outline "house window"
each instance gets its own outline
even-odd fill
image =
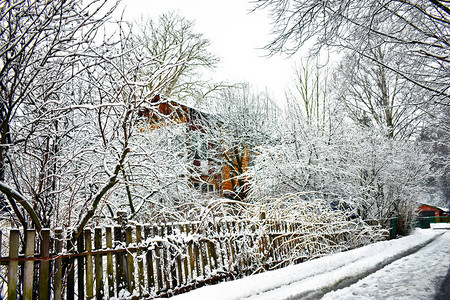
[[[211,193],[215,192],[215,185],[211,183],[207,183],[193,182],[193,185],[194,189],[202,193],[202,194]]]
[[[206,160],[207,158],[208,146],[208,142],[205,135],[198,131],[193,131],[191,134],[191,150],[195,159],[199,159]]]
[[[194,182],[193,186],[194,184],[194,189],[196,190],[200,190],[200,183],[196,182]]]

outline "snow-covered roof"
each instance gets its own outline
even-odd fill
[[[431,204],[420,202],[418,202],[419,206],[425,205],[431,207],[438,209],[444,212],[448,212],[449,210],[450,209],[441,207]]]
[[[189,109],[191,109],[207,115],[212,115],[212,113],[205,110],[201,108],[199,108],[192,104],[182,100],[170,98],[165,96],[161,94],[162,95],[157,95],[148,102],[149,105],[153,104],[168,103],[172,102],[185,107]],[[156,97],[157,97],[161,98],[155,102],[153,102]],[[143,107],[147,107],[149,106],[145,106]]]

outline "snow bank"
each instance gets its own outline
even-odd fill
[[[450,223],[432,223],[431,222],[430,227],[433,229],[450,229]]]
[[[324,257],[314,260],[272,271],[254,275],[237,280],[204,287],[190,292],[173,297],[174,300],[201,299],[262,299],[284,299],[301,295],[310,295],[314,293],[324,293],[330,290],[334,286],[345,283],[356,278],[360,278],[374,271],[374,268],[378,268],[400,257],[409,253],[433,240],[436,236],[443,233],[431,230],[417,230],[414,235],[395,240],[383,241],[356,249]]]

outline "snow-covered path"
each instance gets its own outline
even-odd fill
[[[205,287],[177,296],[171,299],[305,299],[319,299],[325,294],[324,299],[398,299],[404,296],[404,299],[432,299],[445,276],[450,262],[450,252],[448,247],[450,240],[450,230],[419,230],[413,235],[399,239],[381,242],[360,248],[277,270],[251,276],[238,280]],[[347,288],[337,289],[348,286]]]
[[[450,231],[436,238],[433,242],[416,252],[401,259],[397,260],[378,271],[357,282],[349,287],[326,294],[322,299],[326,300],[341,299],[429,299],[439,290],[440,286],[446,275],[450,264]]]

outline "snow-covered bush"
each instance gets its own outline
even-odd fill
[[[291,194],[278,198],[268,198],[258,203],[256,207],[259,211],[260,218],[257,222],[261,233],[271,236],[271,232],[277,232],[279,226],[288,229],[286,233],[273,236],[270,241],[263,241],[264,243],[269,242],[266,255],[273,252],[279,263],[296,262],[307,260],[369,244],[386,238],[386,230],[380,227],[369,226],[354,214],[354,210],[339,206],[331,206],[329,201],[318,199],[310,200],[314,195]]]
[[[202,226],[200,226],[205,238],[217,236],[217,232],[211,230],[212,226],[207,224],[219,224],[223,222],[228,222],[230,238],[232,243],[236,243],[237,247],[242,250],[234,254],[234,262],[239,266],[241,261],[252,261],[253,265],[252,270],[256,271],[260,269],[274,268],[292,263],[296,263],[334,253],[369,244],[386,238],[387,230],[378,226],[369,226],[359,217],[355,215],[355,211],[349,208],[338,205],[332,206],[328,201],[320,199],[313,199],[315,195],[304,193],[286,195],[278,198],[262,198],[249,203],[224,199],[210,203],[208,209],[204,210]]]
[[[423,153],[415,141],[398,141],[388,138],[382,133],[356,127],[339,128],[332,132],[324,133],[307,126],[300,129],[292,126],[287,131],[284,139],[280,144],[260,146],[260,155],[255,157],[253,166],[249,170],[248,176],[251,180],[251,200],[263,197],[279,197],[289,193],[305,193],[304,198],[314,199],[320,198],[330,202],[340,202],[356,209],[358,216],[364,219],[385,219],[398,216],[401,227],[400,233],[408,233],[409,225],[414,213],[416,203],[426,186],[427,181],[430,176],[431,158]]]

